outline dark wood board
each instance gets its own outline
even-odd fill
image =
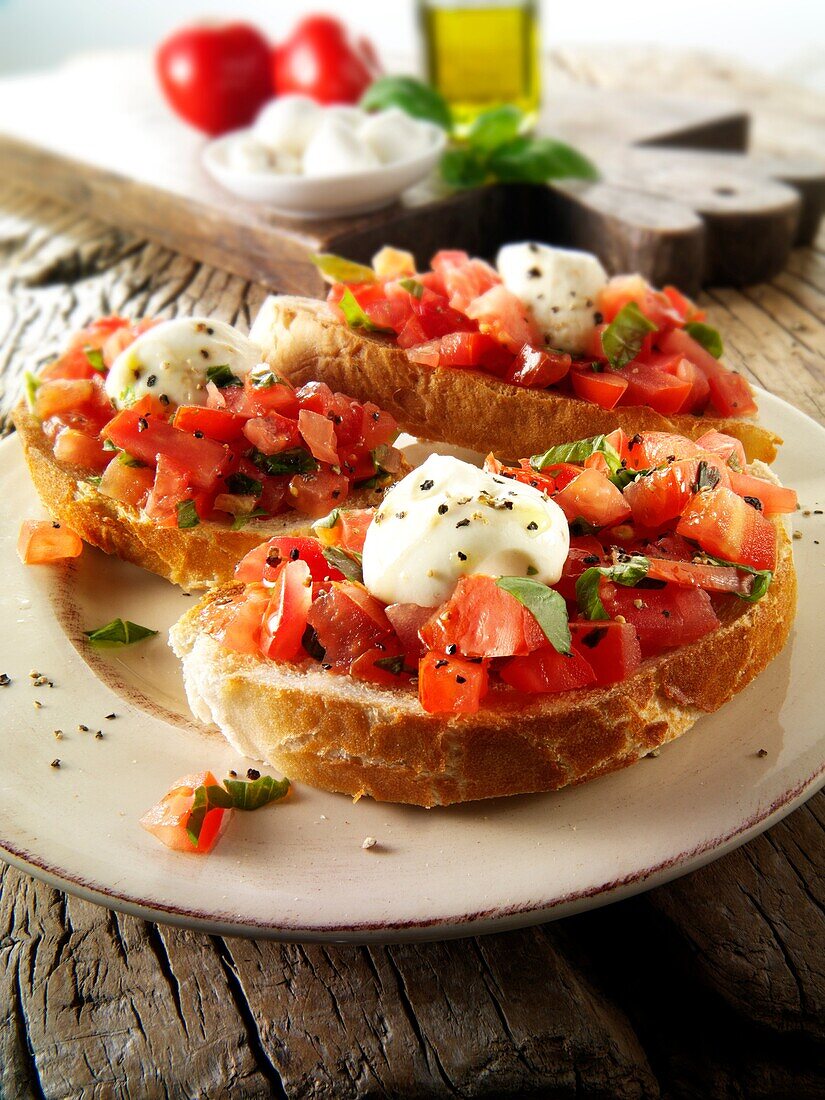
[[[598,252],[611,272],[639,270],[657,284],[673,282],[694,293],[703,282],[745,284],[773,275],[783,268],[793,242],[814,232],[825,198],[825,173],[811,165],[768,163],[746,157],[747,115],[724,104],[581,88],[552,95],[538,127],[575,143],[598,161],[604,176],[599,184],[564,183],[547,187],[491,187],[450,194],[436,182],[413,190],[395,205],[368,215],[309,223],[289,221],[223,192],[199,165],[203,139],[177,121],[160,101],[146,57],[89,56],[56,72],[0,81],[0,169],[6,176],[189,255],[277,289],[309,294],[321,292],[321,283],[307,256],[312,252],[330,249],[366,261],[385,242],[412,249],[423,264],[438,247],[455,247],[490,257],[504,241],[530,237]],[[662,146],[690,146],[679,153]]]

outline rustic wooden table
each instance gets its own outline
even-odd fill
[[[200,935],[132,919],[69,897],[0,864],[0,1098],[365,1096],[742,1097],[825,1098],[825,887],[823,861],[824,792],[761,837],[703,870],[642,896],[574,918],[524,931],[443,944],[376,947],[287,945]],[[0,188],[0,409],[9,410],[21,371],[52,353],[68,329],[106,311],[169,316],[198,310],[246,325],[262,299],[264,290],[19,191]],[[825,423],[825,233],[816,247],[795,252],[787,271],[770,285],[706,293],[711,319],[724,331],[730,361],[764,386]],[[589,53],[558,57],[557,77],[625,87],[668,86],[766,104],[754,127],[760,147],[774,151],[823,148],[824,101],[788,86],[768,85],[739,70],[682,57],[623,64]]]

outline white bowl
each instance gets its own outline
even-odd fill
[[[428,176],[438,161],[446,145],[446,134],[441,128],[431,123],[421,122],[421,127],[428,133],[429,145],[426,151],[406,159],[355,173],[325,177],[280,174],[274,171],[248,171],[230,167],[226,158],[227,146],[245,131],[236,131],[208,143],[202,153],[203,164],[208,173],[226,189],[247,200],[267,204],[278,213],[294,218],[306,219],[358,214],[377,209],[390,204],[404,191]]]

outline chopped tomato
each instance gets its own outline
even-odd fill
[[[397,643],[390,643],[389,647],[385,643],[380,647],[374,647],[362,654],[354,660],[349,670],[350,675],[357,679],[368,681],[389,687],[395,687],[408,682],[408,677],[402,674],[402,668],[397,672],[381,663],[402,657]]]
[[[118,457],[111,458],[111,453],[107,452],[111,459],[102,475],[98,490],[102,494],[120,502],[138,508],[143,507],[154,483],[155,471],[149,467],[132,467],[120,462]]]
[[[546,638],[536,620],[516,598],[498,586],[494,578],[482,575],[462,576],[449,600],[439,608],[421,628],[420,635],[428,649],[446,653],[453,646],[460,655],[468,657],[497,657],[525,654],[545,644]]]
[[[601,586],[601,599],[608,614],[614,620],[621,616],[634,627],[638,636],[643,657],[649,657],[665,649],[688,644],[704,636],[719,624],[707,592],[695,587],[686,588],[667,585],[661,588],[626,587],[604,582]]]
[[[611,684],[626,679],[638,669],[642,659],[640,645],[634,628],[630,623],[600,622],[570,624],[573,651],[583,657],[595,674],[595,683],[600,686]]]
[[[543,351],[526,343],[520,350],[506,376],[507,381],[526,387],[546,388],[560,381],[568,374],[572,363],[572,357],[565,353]]]
[[[428,342],[429,338],[427,332],[417,317],[411,314],[408,320],[397,336],[397,344],[399,348],[405,349],[409,349],[415,346],[420,346]],[[436,362],[430,365],[437,365]]]
[[[697,481],[700,465],[714,469],[722,485],[728,485],[727,468],[717,455],[706,455],[676,461],[660,469],[655,469],[627,485],[624,491],[624,498],[631,508],[634,521],[644,527],[653,528],[679,516],[697,488]]]
[[[696,306],[694,302],[673,286],[667,285],[662,288],[662,293],[668,300],[672,308],[679,316],[683,322],[703,321],[707,313]]]
[[[570,522],[580,519],[597,527],[611,526],[622,522],[630,516],[630,509],[621,492],[604,474],[594,469],[583,469],[578,475],[554,495],[553,499],[562,509]]]
[[[555,693],[586,687],[596,683],[596,675],[589,663],[575,648],[569,656],[558,653],[552,646],[546,645],[525,656],[512,657],[501,666],[500,673],[501,679],[512,688],[524,693]]]
[[[366,509],[344,509],[338,512],[333,526],[319,527],[314,529],[318,540],[323,544],[329,546],[336,546],[362,553],[367,530],[374,516],[374,508]]]
[[[651,287],[641,275],[632,274],[614,276],[599,294],[597,300],[597,306],[606,322],[611,322],[626,304],[634,301],[646,317],[659,329],[665,329],[684,322],[680,312],[674,308],[668,295]]]
[[[419,661],[418,672],[419,700],[423,709],[429,713],[466,714],[477,713],[488,689],[488,674],[485,662],[475,662],[428,651]]]
[[[676,529],[678,533],[696,541],[707,553],[724,560],[747,565],[757,569],[774,570],[776,563],[776,530],[770,520],[730,489],[721,486],[715,489],[695,494],[686,507]]]
[[[361,586],[349,581],[342,581],[334,584],[326,593],[322,593],[312,604],[307,617],[308,624],[316,631],[320,643],[326,652],[324,661],[336,668],[347,668],[363,653],[379,644],[385,644],[394,637],[391,625],[385,613],[383,605]]]
[[[724,366],[686,332],[682,329],[673,329],[658,339],[658,344],[662,351],[683,356],[700,368],[706,376],[710,389],[711,402],[721,416],[752,416],[758,411],[749,384],[745,378]]]
[[[260,653],[272,660],[293,661],[305,655],[301,643],[307,624],[307,614],[312,602],[312,580],[309,566],[304,560],[286,560],[279,568],[275,579],[270,602],[263,616],[259,638]]]
[[[337,474],[330,470],[320,469],[311,473],[296,475],[289,482],[290,502],[295,509],[314,518],[318,518],[327,514],[333,508],[343,503],[349,492],[349,482],[345,474]]]
[[[97,431],[112,415],[114,411],[99,376],[93,378],[73,380],[58,379],[42,383],[37,390],[34,400],[34,413],[41,421],[54,417],[62,417],[69,426],[75,426],[67,418],[81,413]]]
[[[758,500],[765,515],[789,514],[797,510],[798,504],[797,493],[793,490],[758,477],[730,470],[729,476],[731,489],[747,501]]]
[[[571,539],[570,548],[563,569],[561,577],[554,587],[568,602],[576,602],[575,584],[579,576],[589,567],[603,564],[604,548],[600,542],[593,536],[585,536]]]
[[[588,368],[571,370],[570,379],[574,393],[581,399],[588,401],[608,410],[616,406],[628,387],[628,381],[624,374],[606,370],[598,373]]]
[[[246,583],[274,581],[279,567],[282,562],[299,559],[308,565],[313,582],[321,582],[327,580],[343,580],[343,574],[329,564],[323,554],[321,543],[315,538],[303,536],[279,536],[270,539],[247,553],[235,567],[234,575],[237,580]]]
[[[199,432],[211,439],[220,442],[229,443],[243,435],[244,418],[223,409],[195,406],[181,406],[176,410],[172,423],[174,427],[182,431],[193,433]]]
[[[675,434],[662,432],[646,432],[632,437],[627,442],[627,463],[633,469],[638,470],[651,469],[667,462],[693,457],[699,453],[699,447],[691,440]]]
[[[691,383],[636,360],[627,366],[622,372],[628,383],[627,387],[620,400],[620,405],[647,406],[664,415],[671,415],[676,413],[682,408],[691,392]]]
[[[477,321],[482,332],[487,332],[516,355],[525,344],[541,345],[541,336],[536,326],[529,316],[525,307],[518,297],[502,285],[495,285],[470,303],[466,308],[467,316]]]
[[[667,371],[690,386],[690,390],[679,412],[698,413],[703,411],[707,404],[710,396],[710,386],[703,371],[689,360],[685,358],[677,358],[675,362],[673,368]]]
[[[479,259],[472,259],[464,252],[442,250],[433,257],[431,264],[433,271],[440,277],[451,306],[455,309],[466,311],[470,304],[493,287],[501,283],[501,279],[497,272],[487,263]]]
[[[398,425],[393,417],[370,402],[364,402],[360,432],[364,447],[368,450],[372,450],[381,445],[392,443],[398,434]]]
[[[424,647],[419,635],[419,631],[432,616],[434,609],[430,607],[424,607],[414,604],[405,604],[397,603],[386,606],[385,612],[397,636],[410,667],[416,667],[419,657],[424,653]]]
[[[213,605],[211,610],[212,618],[208,631],[226,648],[236,652],[260,656],[259,641],[264,615],[269,606],[272,592],[271,588],[262,584],[249,584],[239,596],[228,605],[218,606]]]
[[[147,515],[159,525],[173,527],[179,526],[178,506],[188,501],[194,501],[199,518],[205,512],[203,495],[196,492],[192,485],[186,466],[164,455],[159,455],[153,485],[144,507]]]
[[[192,485],[199,489],[208,490],[214,488],[226,462],[227,452],[226,446],[208,438],[199,438],[177,429],[153,415],[143,417],[132,408],[120,412],[106,425],[101,434],[120,448],[144,462],[154,465],[160,455],[173,460],[185,469]]]
[[[708,591],[727,592],[739,595],[748,595],[752,588],[752,576],[740,573],[734,568],[650,557],[647,578],[671,583],[681,587],[693,587],[702,588]]]
[[[232,810],[216,807],[207,811],[199,833],[197,845],[193,843],[187,831],[193,805],[195,791],[198,787],[218,785],[215,777],[210,771],[185,776],[177,780],[163,798],[140,818],[140,825],[168,847],[176,851],[184,851],[205,855],[213,849],[225,826],[231,818]]]
[[[291,384],[279,376],[262,375],[267,384],[255,384],[261,376],[250,374],[245,378],[243,393],[245,410],[249,410],[247,415],[265,415],[276,412],[286,416],[295,417],[299,408],[295,391]]]
[[[24,564],[48,564],[79,556],[83,548],[83,541],[75,532],[57,522],[47,521],[25,520],[21,525],[17,546],[18,555]]]
[[[297,422],[273,411],[268,415],[245,420],[242,431],[246,439],[265,455],[272,455],[298,447],[302,442]]]
[[[54,446],[54,456],[61,463],[99,471],[104,470],[112,457],[112,453],[103,449],[100,439],[72,428],[64,428],[57,436]]]
[[[337,465],[338,461],[337,448],[338,444],[335,428],[331,420],[326,416],[307,409],[301,409],[298,418],[298,429],[311,453],[319,461]]]
[[[710,430],[695,440],[696,447],[700,450],[718,454],[727,463],[736,466],[741,470],[745,468],[747,461],[743,444],[740,440],[721,432]]]

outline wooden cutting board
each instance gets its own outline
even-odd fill
[[[825,203],[825,168],[809,163],[787,164],[746,156],[748,116],[723,104],[670,97],[645,97],[586,88],[554,96],[543,113],[538,129],[577,144],[597,162],[604,176],[597,184],[570,181],[542,187],[498,185],[451,194],[435,180],[412,190],[391,207],[365,215],[309,223],[290,221],[223,191],[202,169],[199,157],[205,140],[169,113],[157,91],[149,59],[141,54],[81,56],[57,71],[0,81],[0,173],[189,255],[283,291],[320,294],[322,284],[308,258],[315,251],[333,251],[365,261],[385,242],[412,249],[423,264],[437,248],[451,247],[490,257],[504,241],[532,238],[597,252],[611,272],[639,270],[659,286],[670,281],[694,293],[703,282],[745,284],[769,278],[783,267],[792,244],[812,239]]]

